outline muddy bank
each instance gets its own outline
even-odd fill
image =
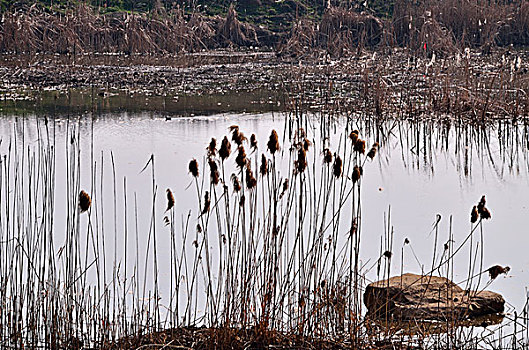
[[[322,52],[319,57],[307,59],[277,57],[274,52],[221,50],[170,56],[132,55],[57,55],[1,56],[0,61],[0,91],[4,111],[52,111],[74,107],[80,110],[98,110],[111,111],[128,105],[135,110],[161,111],[171,114],[189,113],[250,112],[299,109],[312,112],[343,113],[382,117],[389,116],[402,118],[437,117],[463,118],[477,123],[497,118],[524,118],[529,116],[529,55],[526,51],[498,50],[488,56],[474,50],[445,57],[419,56],[406,49],[393,49],[384,53],[364,51],[336,60]]]

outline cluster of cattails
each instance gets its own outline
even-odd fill
[[[238,153],[236,159],[236,163],[241,169],[242,170],[246,165],[247,161],[246,154],[245,150],[243,146],[239,146],[238,149]]]
[[[216,148],[216,139],[214,138],[212,138],[207,148],[208,156],[209,157],[214,157],[216,154],[217,149]]]
[[[493,266],[488,269],[487,270],[491,279],[495,279],[501,274],[506,274],[510,271],[510,267],[509,266],[503,267],[499,265],[494,265],[496,266]]]
[[[219,155],[221,159],[223,161],[229,157],[231,153],[231,144],[227,137],[225,136],[222,141],[221,144],[221,146],[219,150]]]
[[[210,175],[211,181],[213,185],[217,185],[218,184],[220,179],[220,175],[218,170],[218,166],[216,161],[213,159],[211,157],[208,161],[210,169]]]
[[[486,203],[485,195],[483,195],[480,200],[478,204],[472,208],[471,215],[471,223],[475,223],[478,219],[478,217],[481,217],[481,219],[489,219],[491,218],[491,214],[489,210],[485,207]]]
[[[231,125],[229,129],[232,133],[232,141],[233,141],[239,146],[241,146],[243,142],[247,140],[243,133],[241,132],[240,131],[238,126],[237,125],[233,125],[232,127]]]
[[[353,146],[353,150],[358,153],[363,154],[365,153],[366,144],[365,141],[360,139],[359,136],[359,132],[358,130],[354,130],[350,133],[349,137]]]
[[[323,162],[326,164],[330,164],[332,161],[333,157],[331,151],[327,148],[326,147],[323,151]]]
[[[257,180],[256,179],[253,175],[251,168],[249,163],[246,167],[246,184],[247,188],[251,190],[251,189],[255,188],[257,184]]]
[[[88,193],[87,193],[83,190],[82,189],[79,195],[79,206],[81,213],[85,212],[86,211],[90,208],[91,204],[91,199]]]
[[[198,163],[196,159],[192,159],[189,164],[188,168],[190,173],[191,173],[194,178],[195,176],[195,178],[199,176],[199,170]]]
[[[279,140],[277,132],[274,130],[273,129],[270,135],[269,140],[267,144],[269,151],[273,154],[280,150]]]
[[[172,191],[169,189],[166,190],[167,198],[167,207],[166,211],[168,211],[174,207],[175,201]]]
[[[367,158],[368,157],[371,159],[373,159],[375,156],[379,145],[378,142],[375,142],[372,146],[370,150],[367,154]]]
[[[338,156],[335,152],[334,158],[335,158],[333,166],[333,173],[335,177],[340,177],[342,173],[342,160],[339,155]]]
[[[268,162],[266,157],[263,153],[261,157],[260,172],[261,176],[264,176],[268,174]]]

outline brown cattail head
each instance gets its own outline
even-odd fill
[[[482,219],[489,219],[491,218],[491,214],[489,210],[485,207],[483,207],[481,211],[480,215]]]
[[[489,277],[490,275],[491,280],[495,279],[501,274],[506,274],[510,271],[510,267],[509,266],[503,267],[499,265],[496,265],[491,267],[487,270],[489,273]]]
[[[477,206],[477,210],[480,215],[482,214],[482,211],[485,207],[486,202],[485,195],[483,195],[480,200]]]
[[[354,130],[350,133],[349,137],[353,145],[353,147],[356,143],[358,139],[359,133],[359,131],[358,130]]]
[[[172,191],[169,189],[166,190],[167,196],[167,207],[166,211],[167,211],[174,207],[175,201]]]
[[[91,204],[91,199],[88,193],[87,193],[83,190],[82,189],[79,195],[79,206],[81,213],[86,211],[90,208]]]
[[[279,140],[277,132],[274,130],[273,129],[270,135],[269,140],[267,144],[268,148],[272,154],[274,154],[279,150],[280,150]]]
[[[300,148],[298,151],[298,156],[296,161],[295,162],[295,169],[297,173],[303,173],[305,170],[307,166],[306,155],[306,153],[304,148]]]
[[[371,159],[373,159],[375,157],[378,147],[378,142],[375,142],[368,153],[367,156],[368,157]]]
[[[281,199],[288,190],[289,186],[289,179],[287,178],[285,178],[283,182],[282,191],[279,198]]]
[[[323,151],[323,156],[324,156],[323,160],[325,164],[330,164],[332,161],[332,155],[331,151],[327,148],[326,147]]]
[[[241,190],[241,186],[240,182],[238,178],[234,173],[233,175],[232,173],[231,178],[233,184],[234,192],[239,192]]]
[[[205,192],[204,201],[204,206],[202,212],[202,214],[205,214],[209,212],[210,208],[211,202],[209,194],[209,191],[207,191]]]
[[[252,189],[256,187],[257,183],[257,181],[253,175],[253,173],[249,165],[246,168],[246,184],[247,188],[251,190]]]
[[[220,157],[223,161],[227,158],[228,158],[231,152],[231,144],[226,136],[225,136],[222,141],[221,143],[221,147],[219,151],[219,155]]]
[[[211,181],[213,185],[217,185],[219,183],[220,175],[218,170],[218,166],[215,160],[211,158],[208,161],[210,169],[210,173]]]
[[[212,138],[207,148],[208,156],[209,157],[214,157],[216,154],[217,149],[216,148],[216,139],[214,138]]]
[[[260,174],[263,176],[267,175],[268,171],[268,162],[265,155],[263,154],[262,153],[260,169]]]
[[[191,173],[194,178],[195,176],[195,178],[199,176],[199,172],[198,163],[196,159],[192,159],[189,164],[188,169],[189,167],[189,172]]]
[[[361,175],[361,174],[359,166],[354,166],[352,174],[352,179],[353,183],[355,183],[360,179]]]
[[[475,205],[472,209],[471,214],[471,223],[475,223],[478,219],[479,214],[476,206]]]
[[[340,157],[340,156],[335,153],[335,160],[333,166],[333,173],[335,177],[340,177],[342,173],[342,161]]]
[[[354,151],[360,153],[360,154],[364,154],[365,152],[365,146],[366,144],[364,140],[358,139],[354,145]]]
[[[312,145],[311,141],[309,139],[305,138],[304,137],[303,145],[303,149],[306,151],[308,151],[310,146]]]
[[[252,149],[256,149],[258,144],[257,141],[255,134],[252,134],[250,138],[250,148]]]
[[[236,163],[241,169],[246,165],[247,161],[246,154],[243,146],[239,146],[238,149],[238,153],[236,159]]]
[[[239,129],[238,128],[233,130],[232,139],[238,146],[241,146],[243,142],[247,140],[243,133],[239,131]]]

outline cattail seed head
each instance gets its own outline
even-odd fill
[[[391,259],[392,255],[392,252],[390,251],[385,251],[383,254],[383,256],[387,258],[387,259]]]
[[[195,178],[199,176],[199,170],[198,163],[196,159],[192,159],[189,164],[188,168],[190,173],[191,173],[194,178],[195,176]]]
[[[330,164],[332,161],[332,155],[331,151],[327,148],[326,147],[323,151],[323,156],[324,156],[323,160],[325,164]]]
[[[241,146],[243,142],[247,140],[243,133],[239,131],[239,130],[238,126],[236,129],[233,129],[232,140],[233,141],[239,146]]]
[[[296,161],[295,162],[295,168],[298,174],[304,172],[307,166],[306,155],[305,149],[304,148],[300,148],[298,151],[298,156]]]
[[[91,204],[91,199],[89,195],[83,190],[82,189],[79,195],[79,206],[81,213],[82,213],[86,211],[90,208]]]
[[[354,151],[360,153],[360,154],[364,154],[365,152],[365,146],[366,144],[364,140],[358,139],[354,145]]]
[[[204,206],[202,212],[202,214],[205,214],[209,212],[210,208],[211,202],[209,194],[209,191],[207,191],[205,192],[204,201]]]
[[[268,174],[268,162],[265,155],[263,154],[262,153],[260,169],[260,173],[263,177],[264,176]]]
[[[495,279],[501,274],[506,274],[510,271],[510,267],[509,266],[503,267],[499,265],[496,265],[491,267],[487,270],[489,273],[489,277],[490,275],[491,280]]]
[[[335,159],[333,166],[333,173],[335,177],[340,177],[342,173],[342,161],[339,155],[338,154],[337,156],[335,152]]]
[[[174,207],[175,201],[172,191],[169,189],[166,190],[167,196],[167,207],[166,211],[167,211]]]
[[[221,147],[219,151],[219,155],[220,157],[223,161],[227,158],[228,158],[231,152],[231,144],[226,136],[225,136],[222,141],[221,143]]]
[[[210,175],[211,181],[213,185],[217,185],[219,183],[220,175],[218,170],[218,166],[215,160],[210,158],[208,161],[208,162],[210,169]]]
[[[241,169],[246,165],[247,161],[246,154],[243,146],[239,146],[238,149],[238,153],[236,159],[236,163]]]
[[[289,179],[287,178],[285,178],[283,182],[282,189],[282,191],[279,197],[280,200],[288,190],[289,186]]]
[[[253,175],[253,173],[250,167],[248,165],[246,168],[246,184],[247,188],[251,190],[252,189],[256,187],[257,183],[257,181]]]
[[[359,135],[359,131],[358,130],[354,130],[350,133],[349,137],[353,145],[353,147],[356,143],[358,139]]]
[[[482,211],[485,207],[486,202],[485,195],[483,195],[480,200],[477,206],[477,210],[480,215],[482,214]]]
[[[238,178],[234,173],[233,175],[232,173],[231,178],[233,184],[234,192],[239,192],[241,190],[241,186],[240,182]]]
[[[258,145],[257,140],[255,134],[252,134],[250,138],[250,148],[252,149],[256,149]]]
[[[491,218],[491,214],[489,210],[485,207],[483,207],[481,211],[480,215],[482,219],[489,219]]]
[[[209,157],[214,157],[216,154],[217,149],[216,148],[216,139],[214,138],[212,138],[207,148],[208,156]]]
[[[270,135],[269,140],[267,144],[268,148],[272,154],[274,154],[279,150],[280,150],[279,140],[277,132],[274,130],[273,129]]]
[[[375,157],[378,147],[378,142],[375,142],[368,153],[367,156],[368,157],[371,159],[373,159]]]
[[[355,183],[360,179],[361,175],[361,174],[359,166],[354,166],[352,174],[352,179],[353,183]]]
[[[475,205],[472,209],[471,214],[471,223],[475,223],[478,219],[479,214],[476,206]]]
[[[303,145],[303,149],[306,151],[308,151],[310,146],[312,145],[311,141],[309,139],[305,138],[304,137]]]

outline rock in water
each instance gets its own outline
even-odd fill
[[[364,295],[364,302],[368,309],[368,314],[378,318],[390,317],[399,320],[436,320],[457,319],[461,320],[475,317],[503,312],[505,300],[500,294],[489,291],[472,291],[464,290],[449,279],[442,277],[417,275],[408,273],[403,275],[372,283],[367,286]]]

